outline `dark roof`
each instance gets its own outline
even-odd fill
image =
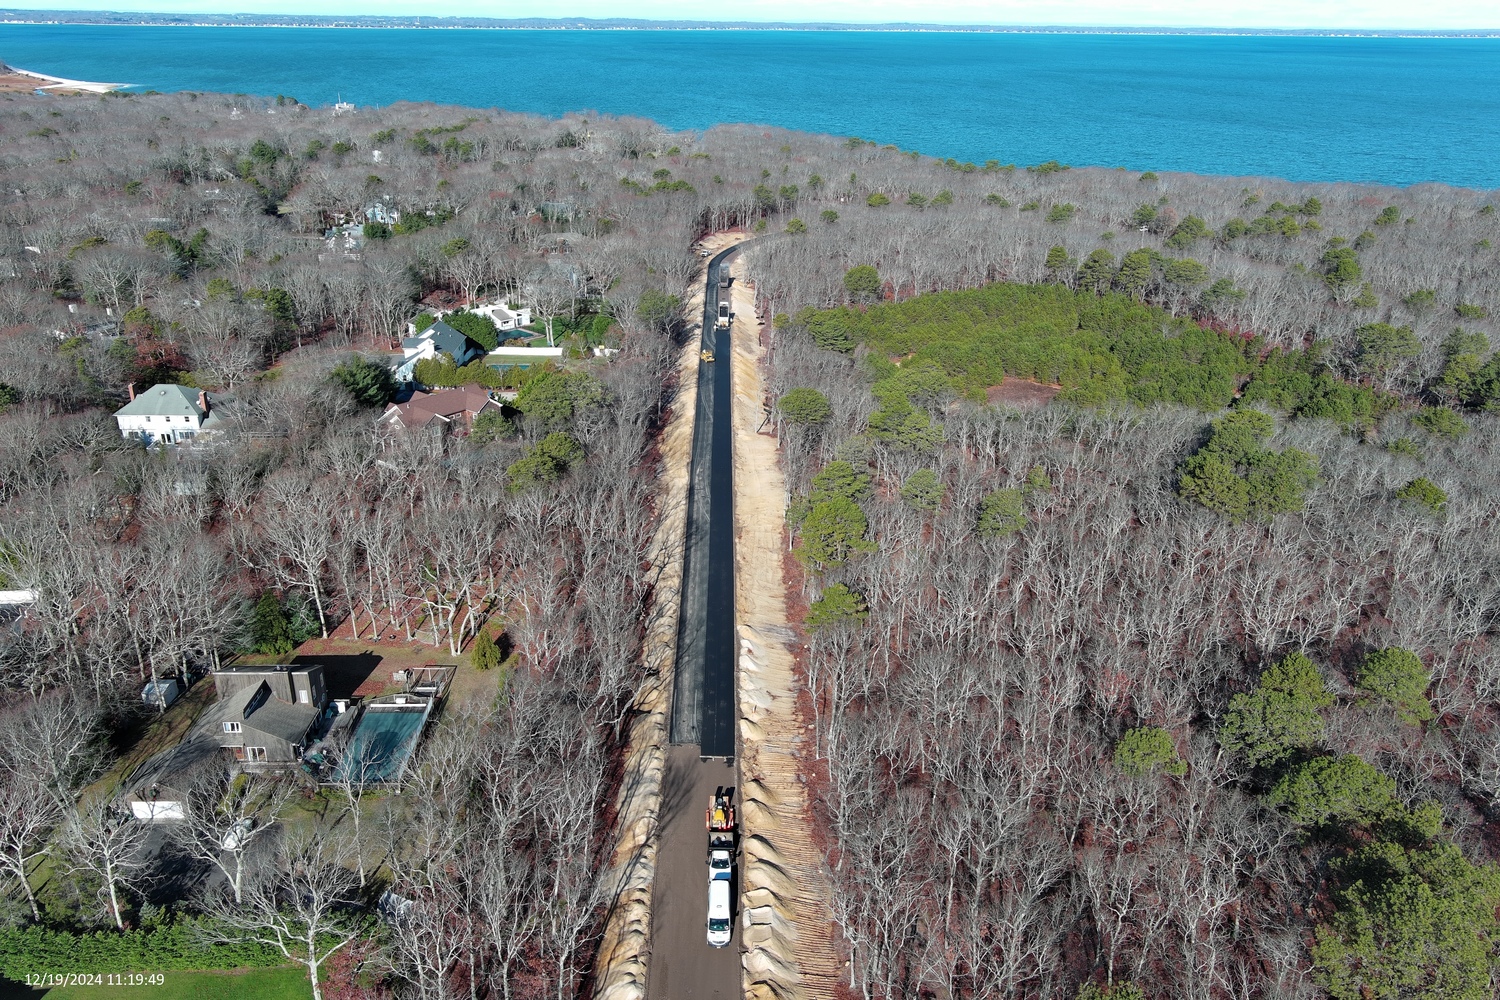
[[[220,755],[222,748],[216,737],[216,732],[199,720],[180,744],[157,754],[143,762],[129,777],[129,795],[141,798],[150,798],[150,789],[154,786],[164,791],[182,793],[193,780],[193,773],[214,760]]]
[[[483,349],[480,345],[470,340],[466,335],[440,320],[424,331],[420,331],[416,337],[403,339],[402,347],[421,347],[425,341],[431,341],[437,351],[446,353],[456,359]]]
[[[310,705],[293,705],[271,697],[247,717],[244,724],[246,728],[280,739],[291,744],[301,744],[319,714],[318,709]]]

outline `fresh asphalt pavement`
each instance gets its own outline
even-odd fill
[[[700,362],[684,555],[684,573],[671,723],[671,742],[661,810],[661,827],[652,908],[652,952],[648,985],[649,1000],[690,1000],[737,997],[742,994],[737,864],[733,893],[734,937],[729,946],[716,949],[707,943],[708,866],[705,814],[711,796],[720,786],[737,786],[735,689],[734,552],[731,421],[730,336],[716,328],[720,268],[727,268],[733,248],[711,258],[707,271],[701,349],[713,352],[715,362]]]
[[[730,355],[730,333],[716,329],[719,273],[736,249],[732,247],[711,259],[707,272],[701,345],[718,359],[712,362],[700,361],[690,478],[684,559],[684,573],[670,739],[675,744],[699,744],[703,757],[733,757],[735,750],[735,717],[734,548]]]

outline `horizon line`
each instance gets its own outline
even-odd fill
[[[890,21],[883,22],[714,20],[542,16],[501,18],[479,15],[369,14],[311,14],[232,12],[0,8],[0,23],[76,23],[107,18],[130,19],[163,18],[186,22],[179,26],[216,26],[191,19],[202,18],[287,22],[336,21],[365,21],[365,27],[425,27],[421,23],[381,25],[369,22],[478,22],[454,27],[486,26],[520,28],[542,24],[560,30],[747,30],[826,30],[908,32],[929,31],[943,32],[1134,33],[1236,34],[1241,35],[1379,35],[1413,37],[1500,36],[1500,26],[1451,28],[1315,26],[1222,26],[1198,24],[1088,24],[954,23]],[[248,26],[280,26],[275,22]],[[31,15],[22,20],[14,15]]]

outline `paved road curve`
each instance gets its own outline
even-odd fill
[[[714,256],[708,265],[701,347],[714,353],[714,363],[700,362],[686,528],[684,575],[671,724],[671,747],[661,809],[660,840],[652,906],[652,949],[648,988],[649,1000],[725,1000],[742,996],[738,878],[733,886],[735,933],[730,946],[716,949],[707,944],[707,838],[704,817],[710,795],[720,786],[737,786],[735,689],[734,552],[731,421],[730,338],[727,331],[716,331],[719,270],[727,267],[734,248]]]

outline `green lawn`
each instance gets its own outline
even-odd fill
[[[120,1000],[131,997],[148,1000],[309,1000],[312,991],[305,970],[298,967],[283,967],[232,972],[164,972],[165,984],[161,986],[101,986],[56,988],[43,995],[49,1000]]]

